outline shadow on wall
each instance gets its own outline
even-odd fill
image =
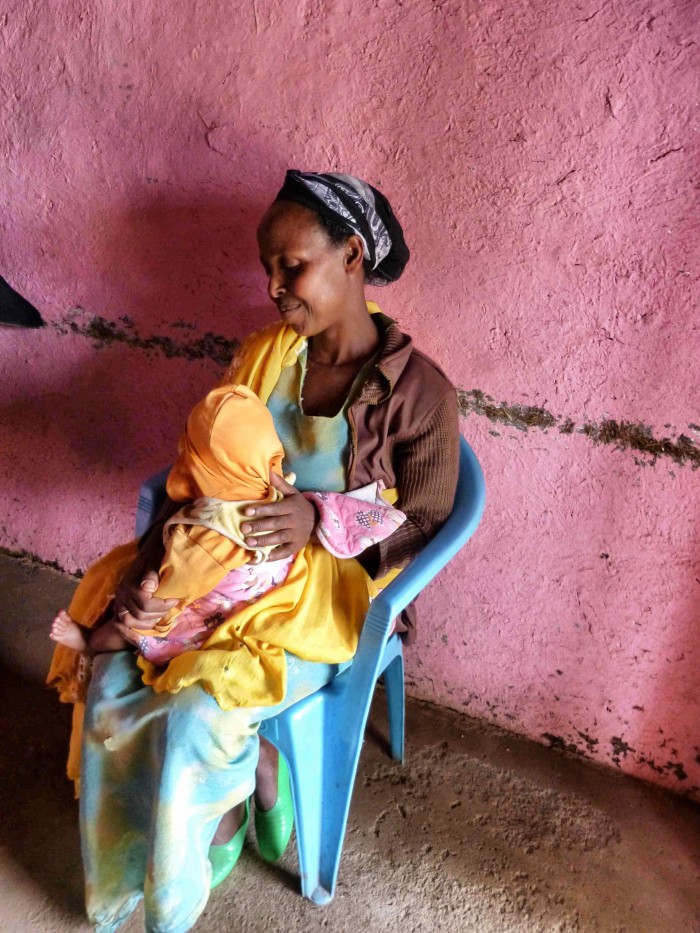
[[[652,610],[662,616],[660,627],[662,634],[656,645],[658,675],[645,684],[640,705],[635,707],[642,715],[642,725],[633,725],[619,749],[618,764],[620,758],[635,761],[641,777],[663,783],[674,791],[700,802],[700,740],[693,710],[697,703],[697,673],[700,662],[700,559],[694,572],[688,574],[686,595],[683,599],[678,597],[679,579],[668,582],[668,601],[660,601]]]
[[[663,784],[671,790],[698,800],[700,791],[700,744],[697,737],[697,723],[692,711],[697,702],[697,672],[700,661],[700,629],[698,611],[700,588],[700,563],[697,546],[698,509],[691,509],[697,518],[692,522],[687,508],[671,498],[673,474],[662,461],[652,466],[637,462],[637,473],[648,468],[661,493],[651,509],[645,510],[639,502],[643,482],[649,482],[648,473],[616,491],[604,510],[609,517],[605,527],[605,579],[601,613],[595,627],[604,631],[604,640],[598,644],[608,687],[607,702],[611,704],[618,720],[617,729],[598,734],[607,761],[644,779]],[[625,547],[634,540],[634,549],[625,554]]]
[[[190,202],[161,196],[147,200],[138,196],[135,204],[119,215],[95,215],[92,222],[100,260],[88,276],[82,321],[105,322],[102,337],[91,346],[85,336],[72,336],[65,322],[53,322],[62,335],[49,333],[33,355],[36,344],[29,333],[19,348],[29,364],[6,391],[0,416],[6,440],[2,454],[12,479],[13,493],[26,503],[47,503],[67,521],[73,509],[72,523],[112,521],[116,506],[115,486],[130,489],[134,499],[144,476],[172,461],[188,410],[219,379],[222,369],[221,350],[210,359],[166,358],[167,344],[187,347],[208,331],[235,340],[277,318],[273,307],[266,308],[265,278],[259,266],[255,230],[267,202],[194,200]],[[135,333],[145,336],[152,351],[134,350],[122,336]]]
[[[116,217],[105,215],[94,218],[97,229],[100,291],[110,296],[110,308],[100,309],[109,318],[128,316],[144,331],[163,324],[188,329],[213,330],[217,333],[239,337],[273,319],[273,309],[261,319],[259,309],[266,299],[264,274],[260,266],[256,237],[257,226],[271,198],[248,201],[184,201],[162,195],[149,200],[137,196],[128,211]]]

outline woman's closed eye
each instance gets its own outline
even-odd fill
[[[301,269],[303,264],[299,262],[298,263],[290,262],[281,262],[279,266],[280,270],[288,274],[297,274]],[[261,261],[265,274],[269,277],[273,271],[270,265],[266,261]]]

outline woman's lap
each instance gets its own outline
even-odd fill
[[[258,722],[323,687],[340,669],[337,665],[318,664],[287,655],[287,697],[276,707],[225,711],[196,684],[175,694],[158,694],[141,682],[140,672],[130,651],[97,657],[86,708],[83,747],[80,817],[88,913],[103,933],[116,929],[144,896],[148,931],[174,933],[189,929],[205,906],[209,891],[210,872],[207,851],[221,815],[252,793],[258,753]]]

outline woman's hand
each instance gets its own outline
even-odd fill
[[[166,498],[156,520],[141,540],[138,556],[117,588],[114,607],[115,618],[118,622],[121,634],[130,641],[140,638],[137,633],[130,637],[126,634],[132,628],[148,629],[153,627],[177,601],[176,599],[164,600],[152,597],[159,584],[158,571],[165,553],[163,542],[163,528],[165,521],[177,511],[181,504]]]
[[[272,485],[282,493],[285,498],[275,503],[247,507],[245,511],[246,516],[255,516],[256,521],[246,522],[241,526],[247,546],[251,547],[273,545],[277,545],[270,554],[270,560],[279,560],[293,555],[303,548],[311,537],[317,518],[316,508],[300,492],[281,477],[273,473],[270,480]]]
[[[171,607],[177,604],[178,599],[169,599],[165,600],[153,597],[159,583],[158,573],[152,570],[135,576],[130,574],[122,581],[117,589],[115,600],[115,614],[118,620],[118,626],[120,633],[126,637],[125,631],[134,628],[151,629]]]

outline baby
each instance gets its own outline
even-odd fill
[[[167,492],[174,501],[190,501],[166,523],[164,530],[165,554],[159,573],[159,584],[153,595],[162,599],[178,598],[178,603],[149,630],[133,629],[139,637],[137,650],[154,664],[163,664],[179,654],[202,647],[214,628],[245,604],[249,604],[285,581],[296,555],[278,561],[267,559],[274,546],[246,547],[241,529],[247,507],[252,503],[277,501],[282,496],[270,483],[271,472],[282,475],[283,449],[275,431],[271,413],[246,386],[226,386],[213,390],[192,410],[179,446],[178,457],[168,477]],[[317,538],[335,557],[354,557],[370,545],[386,538],[405,520],[404,514],[383,501],[379,483],[349,494],[329,493],[304,493],[315,504],[319,517],[315,532]],[[129,646],[114,617],[90,630],[61,610],[53,621],[50,636],[54,641],[87,655],[121,650]]]

